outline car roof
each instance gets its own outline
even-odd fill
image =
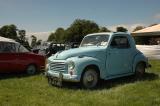
[[[3,37],[0,36],[0,42],[8,42],[13,43],[17,43],[15,40]]]
[[[127,32],[101,32],[99,33],[95,33],[89,34],[86,36],[99,35],[109,35],[122,34],[130,34]]]

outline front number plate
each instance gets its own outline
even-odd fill
[[[62,82],[63,76],[60,72],[59,77],[54,77],[50,78],[52,79],[52,84],[56,86],[60,86],[61,88],[62,84]]]

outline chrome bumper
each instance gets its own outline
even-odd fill
[[[60,73],[56,72],[49,71],[45,72],[45,76],[48,77],[52,77],[50,78],[55,77],[63,81],[75,82],[79,82],[81,80],[79,80],[77,75],[63,74],[65,73],[58,72]]]

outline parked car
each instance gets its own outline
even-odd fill
[[[84,38],[81,43],[79,48],[67,50],[56,54],[48,59],[48,63],[49,63],[46,75],[48,79],[49,84],[57,85],[61,86],[63,81],[81,82],[82,87],[87,88],[94,88],[97,84],[100,78],[106,80],[120,77],[127,76],[135,74],[135,75],[140,76],[144,74],[145,72],[145,68],[149,67],[148,59],[138,50],[136,48],[135,43],[133,39],[130,34],[121,32],[113,32],[109,33],[100,33],[90,34],[84,37]]]
[[[77,42],[69,42],[71,43],[67,43],[65,46],[65,50],[71,49],[74,48],[78,48],[80,44]]]
[[[48,51],[47,51],[49,47],[49,44],[50,46],[51,42],[43,42],[42,44],[34,46],[31,50],[33,53],[40,54],[45,56],[46,55]]]
[[[45,57],[41,55],[35,54],[31,52],[30,52],[24,47],[17,42],[14,41],[9,39],[8,40],[4,40],[0,39],[0,73],[7,73],[16,72],[20,72],[24,71],[28,73],[26,74],[34,74],[39,71],[45,69]]]
[[[55,43],[51,43],[47,49],[46,51],[47,53],[46,52],[46,57],[50,57],[52,55],[56,54],[56,53],[64,50],[65,49],[65,45],[63,44]]]
[[[35,48],[31,49],[32,52],[38,54],[40,49],[38,48]]]

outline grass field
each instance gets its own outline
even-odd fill
[[[146,73],[142,79],[135,79],[134,76],[127,77],[115,79],[114,80],[102,81],[101,83],[96,90],[86,90],[80,89],[78,85],[74,83],[71,83],[65,84],[63,88],[53,87],[48,85],[47,80],[43,75],[28,76],[23,74],[13,75],[0,75],[0,106],[14,106],[21,105],[25,106],[31,105],[42,106],[46,105],[51,106],[53,105],[58,106],[66,105],[64,106],[79,106],[81,105],[86,106],[84,105],[91,106],[104,106],[102,105],[109,106],[160,106],[160,61],[154,60],[150,61],[151,65],[152,63],[152,68],[148,69]]]

